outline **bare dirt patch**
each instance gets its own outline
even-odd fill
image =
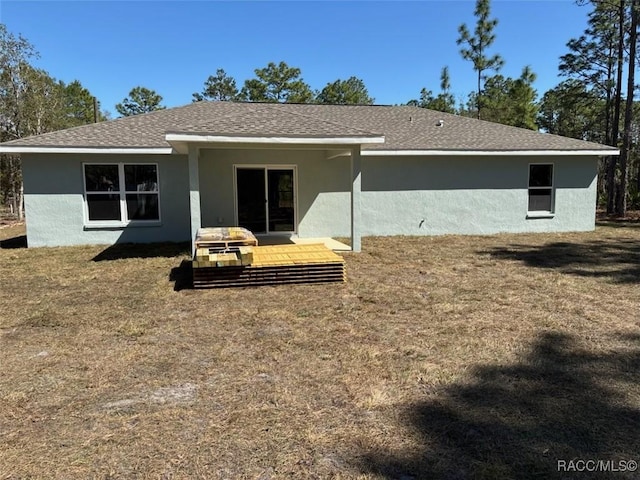
[[[640,445],[640,230],[633,223],[580,234],[368,238],[361,254],[346,254],[348,283],[197,291],[176,287],[176,271],[188,256],[186,245],[0,250],[0,478],[359,478],[363,479],[476,478],[568,478],[556,469],[559,458],[639,459]],[[615,478],[634,478],[630,472],[619,472]]]

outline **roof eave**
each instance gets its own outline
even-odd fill
[[[13,154],[36,153],[84,154],[169,154],[174,153],[173,147],[92,147],[86,146],[82,147],[60,146],[36,146],[14,145],[0,145],[0,153]]]
[[[362,151],[362,156],[559,156],[615,156],[620,154],[620,150],[598,150],[590,149],[578,150],[574,149],[558,150],[434,150],[405,150],[397,149],[393,150],[379,149],[367,149]]]
[[[201,147],[207,145],[259,145],[263,146],[270,145],[286,146],[309,145],[321,146],[379,144],[384,143],[385,137],[381,135],[371,136],[315,136],[311,137],[299,136],[237,136],[179,133],[167,133],[165,137],[166,141],[172,145],[177,151],[183,153],[188,144],[195,144]]]

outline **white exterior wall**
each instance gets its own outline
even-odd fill
[[[266,165],[297,166],[297,203],[298,237],[350,236],[350,165],[348,156],[328,159],[324,150],[255,149],[221,149],[219,150],[200,150],[200,179],[202,214],[202,226],[207,227],[229,225],[234,225],[236,216],[235,208],[234,165]]]
[[[593,157],[518,157],[460,157],[364,156],[362,160],[362,235],[404,235],[489,234],[503,232],[585,231],[594,229],[595,215],[597,159]],[[188,241],[190,237],[189,186],[188,160],[186,155],[99,155],[25,154],[23,160],[28,242],[30,246],[109,244],[120,242]],[[234,165],[265,165],[296,166],[298,235],[302,237],[331,236],[348,237],[350,233],[350,158],[345,156],[328,159],[325,150],[268,149],[204,149],[200,151],[199,169],[202,226],[234,225],[235,221]],[[94,229],[84,225],[83,176],[82,162],[104,162],[157,163],[159,167],[161,213],[161,225]],[[554,163],[555,214],[553,218],[527,219],[529,163]]]
[[[468,234],[489,234],[505,232],[589,231],[595,228],[597,158],[571,156],[501,157],[365,156],[362,160],[362,236]],[[348,237],[350,233],[350,177],[348,156],[328,159],[325,151],[227,149],[223,150],[202,150],[200,161],[200,178],[203,226],[229,225],[235,222],[233,172],[234,165],[297,165],[299,237],[330,236]],[[527,218],[529,163],[554,163],[554,216],[550,218]]]
[[[119,242],[137,242],[188,241],[190,237],[189,222],[189,190],[187,160],[185,156],[171,155],[92,155],[70,154],[22,154],[22,165],[25,190],[25,210],[27,222],[27,239],[29,247],[93,244],[113,244]],[[161,220],[159,225],[100,228],[91,227],[85,224],[83,162],[100,163],[158,163]]]
[[[504,232],[588,231],[595,228],[597,157],[551,157],[547,156],[525,157],[465,157],[364,157],[362,164],[362,222],[362,232],[365,236],[382,235],[490,234]],[[529,163],[554,163],[554,218],[527,218]]]

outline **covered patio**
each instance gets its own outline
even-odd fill
[[[363,145],[385,143],[384,135],[299,113],[279,111],[276,118],[273,109],[258,107],[238,115],[230,112],[211,121],[166,132],[165,141],[178,153],[187,155],[189,168],[189,206],[192,244],[200,227],[242,226],[258,234],[287,236],[291,239],[324,236],[336,236],[333,231],[322,227],[348,215],[351,250],[358,253],[361,248],[361,153]],[[320,208],[310,211],[313,207],[308,203],[302,207],[300,199],[315,189],[318,195],[341,190],[349,193],[348,211],[346,199],[332,199]],[[287,201],[289,209],[279,208],[289,217],[278,225],[270,221],[276,214],[275,204]],[[287,181],[289,191],[277,197],[277,181]],[[315,177],[333,177],[333,183],[317,184]],[[264,188],[260,188],[261,175],[264,180]]]
[[[322,242],[332,249],[359,252],[361,248],[361,151],[363,145],[384,143],[384,136],[306,116],[290,114],[278,119],[278,125],[270,124],[260,111],[252,122],[243,117],[245,134],[239,134],[237,125],[229,129],[234,134],[221,134],[220,123],[216,125],[216,132],[203,131],[202,126],[195,131],[186,129],[166,133],[166,140],[176,152],[187,155],[189,176],[189,205],[192,243],[198,230],[204,226],[246,226],[262,239],[261,244],[283,243],[309,243],[311,237],[318,237],[301,231],[301,224],[304,219],[298,214],[299,198],[306,193],[305,183],[313,182],[313,173],[298,173],[297,169],[307,168],[312,162],[315,168],[321,169],[326,162],[340,162],[341,179],[335,180],[348,187],[349,200],[348,211],[349,232],[351,247],[324,236]],[[248,168],[268,170],[274,164],[266,159],[274,156],[274,151],[292,157],[284,167],[290,169],[297,185],[292,190],[295,212],[288,232],[270,231],[268,222],[264,229],[253,229],[239,213],[240,202],[238,174],[248,156],[252,159]],[[323,217],[312,221],[328,223],[340,213],[328,210],[332,205],[326,205]],[[263,192],[267,218],[270,213],[269,206],[272,197],[269,192]],[[223,203],[226,214],[214,215],[207,211],[210,205],[219,210]],[[225,175],[224,184],[215,184],[215,177]],[[231,189],[229,185],[231,166],[233,177]],[[215,200],[208,199],[206,204],[203,200],[204,196],[212,196]],[[303,187],[298,186],[298,177]]]

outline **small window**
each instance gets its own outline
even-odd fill
[[[158,173],[156,164],[84,164],[85,198],[87,209],[87,217],[89,222],[107,222],[128,223],[134,221],[160,221],[159,205]]]
[[[553,164],[530,164],[529,169],[528,207],[528,212],[553,212]]]

